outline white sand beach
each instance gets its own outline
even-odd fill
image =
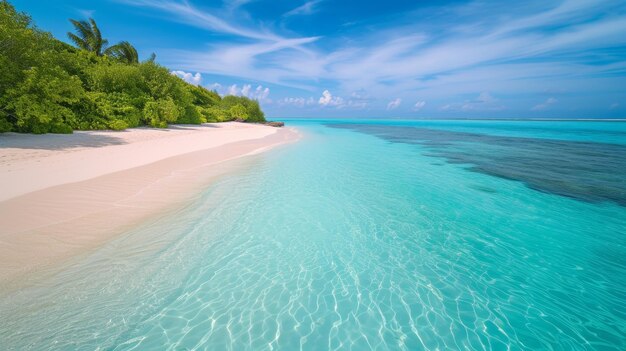
[[[71,135],[28,135],[9,133],[0,136],[0,286],[7,288],[22,280],[24,276],[63,261],[94,248],[136,224],[190,198],[215,177],[229,170],[216,165],[221,162],[271,149],[276,146],[297,140],[300,134],[294,129],[231,122],[198,126],[177,126],[165,129],[138,128],[120,132],[108,131],[75,132]]]

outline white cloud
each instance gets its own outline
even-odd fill
[[[191,84],[198,85],[200,84],[202,79],[202,75],[198,72],[194,74],[180,70],[176,70],[171,72],[172,74],[181,78],[187,82]]]
[[[118,0],[116,1],[139,7],[147,7],[159,10],[171,14],[169,18],[187,25],[191,25],[213,31],[230,34],[253,39],[277,41],[282,39],[281,37],[264,30],[246,28],[229,22],[215,15],[194,7],[187,1],[165,0]]]
[[[260,84],[256,89],[255,91],[255,95],[258,100],[266,100],[268,97],[270,93],[270,89],[267,87],[263,88]]]
[[[387,110],[393,110],[399,107],[403,99],[397,98],[391,101],[387,104]]]
[[[315,12],[316,12],[316,5],[320,3],[322,1],[320,0],[314,0],[312,1],[308,1],[302,5],[298,7],[291,10],[284,14],[285,17],[297,15],[309,15]]]
[[[218,92],[222,90],[222,85],[218,83],[214,83],[208,86],[207,85],[207,89],[216,91]]]
[[[369,102],[365,100],[359,100],[349,99],[346,104],[339,107],[340,108],[344,108],[363,109],[369,106]]]
[[[356,91],[353,91],[345,104],[340,107],[341,108],[363,109],[369,106],[371,101],[373,100],[364,89],[360,89]]]
[[[363,100],[369,100],[370,98],[363,89],[358,91],[355,91],[351,93],[350,97],[354,99]]]
[[[240,89],[238,88],[237,84],[234,84],[229,87],[227,92],[226,95],[228,95],[239,96],[241,93]]]
[[[473,100],[466,100],[461,106],[462,111],[494,111],[503,110],[505,107],[498,104],[498,100],[494,97],[488,92],[481,92],[477,98]]]
[[[370,93],[386,102],[408,91],[421,90],[421,98],[436,106],[446,98],[476,92],[476,88],[497,92],[503,96],[530,95],[544,88],[564,88],[568,92],[611,93],[610,99],[619,98],[618,92],[624,85],[623,72],[626,62],[588,63],[584,53],[626,46],[626,4],[607,0],[565,0],[555,3],[536,1],[520,4],[493,5],[496,16],[480,1],[434,10],[431,17],[418,25],[389,25],[381,23],[377,31],[357,30],[326,38],[334,45],[312,46],[320,37],[299,37],[291,31],[280,32],[282,26],[272,26],[240,13],[229,14],[219,8],[208,11],[194,7],[187,0],[116,0],[124,3],[156,9],[167,15],[169,19],[215,32],[247,38],[217,41],[208,48],[188,51],[161,50],[160,61],[183,70],[236,77],[241,80],[268,82],[315,92],[320,82],[329,81],[335,92],[347,97],[342,105],[350,105],[349,92],[366,87]],[[489,100],[492,95],[482,95],[471,101],[449,104],[448,108],[460,110],[503,109],[502,104]],[[304,14],[316,10],[316,1],[309,1],[289,12]],[[399,15],[399,23],[408,23],[420,13],[412,12],[405,16]],[[245,3],[247,0],[225,0],[226,3]],[[441,31],[441,23],[448,23]]]
[[[269,103],[273,102],[269,98],[270,92],[270,88],[259,85],[254,89],[253,89],[251,84],[243,84],[240,88],[237,84],[233,84],[227,87],[223,87],[220,83],[215,83],[207,87],[212,90],[216,90],[220,95],[225,96],[229,95],[246,97],[257,100],[260,102]]]
[[[316,105],[320,105],[323,107],[334,107],[338,109],[363,109],[368,107],[370,99],[369,98],[359,97],[353,93],[350,98],[346,99],[338,96],[333,96],[331,92],[327,90],[325,90],[320,98],[316,100],[312,97],[307,98],[301,97],[289,97],[281,99],[276,102],[280,105],[291,105],[301,107]]]
[[[462,102],[446,104],[439,109],[445,111],[462,111],[466,112],[473,111],[500,111],[506,108],[500,104],[498,99],[494,97],[488,92],[481,92],[477,97],[473,99],[469,99]]]
[[[420,111],[426,104],[426,102],[424,101],[417,101],[413,107],[413,111]]]
[[[315,99],[312,97],[307,98],[309,99],[302,97],[289,97],[279,100],[278,103],[280,105],[291,105],[299,107],[309,106],[315,104]]]
[[[225,0],[224,3],[226,8],[231,11],[234,11],[252,1],[254,0]]]
[[[476,100],[477,102],[486,103],[491,103],[497,101],[497,99],[492,96],[489,92],[481,92]]]
[[[544,110],[558,102],[558,100],[552,97],[551,97],[546,100],[546,101],[535,106],[530,110],[537,111]]]
[[[85,18],[90,18],[94,16],[95,10],[81,9],[76,9],[76,10],[81,16]]]
[[[324,90],[321,97],[319,98],[318,103],[323,106],[339,106],[344,104],[344,99],[340,97],[333,97],[329,90]]]
[[[241,91],[241,95],[244,96],[249,96],[251,88],[251,86],[250,84],[246,84],[242,87]]]

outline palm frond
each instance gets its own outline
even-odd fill
[[[105,50],[105,54],[118,59],[124,62],[129,63],[137,63],[139,62],[137,50],[135,49],[133,45],[126,41],[123,41],[113,46],[112,46]]]
[[[69,32],[67,34],[70,40],[79,48],[83,50],[87,50],[90,51],[90,48],[88,43],[86,42],[80,37],[73,33]]]
[[[108,44],[108,41],[105,39],[103,39],[101,33],[97,24],[93,18],[89,18],[90,25],[91,31],[93,34],[93,46],[95,50],[98,55],[102,55],[104,50]]]
[[[103,39],[100,31],[94,19],[89,17],[89,21],[81,20],[82,21],[71,19],[70,21],[74,27],[76,33],[68,33],[68,36],[79,48],[93,52],[97,55],[101,56],[108,43],[107,39]]]

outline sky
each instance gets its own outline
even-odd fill
[[[17,9],[30,13],[38,27],[65,41],[72,27],[68,20],[93,17],[110,43],[127,40],[137,47],[142,59],[156,52],[157,61],[185,80],[227,94],[247,96],[258,100],[268,117],[372,118],[626,118],[626,1],[617,0],[509,1],[469,1],[263,0],[95,0],[91,1],[65,0],[48,1],[12,0]]]

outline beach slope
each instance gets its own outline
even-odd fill
[[[271,149],[276,146],[299,139],[295,129],[232,122],[197,126],[179,126],[163,129],[138,128],[121,132],[104,131],[78,132],[71,135],[23,135],[8,133],[0,136],[0,286],[7,288],[18,283],[31,273],[37,272],[92,249],[139,223],[187,200],[216,177],[228,171],[228,167],[221,162]]]

